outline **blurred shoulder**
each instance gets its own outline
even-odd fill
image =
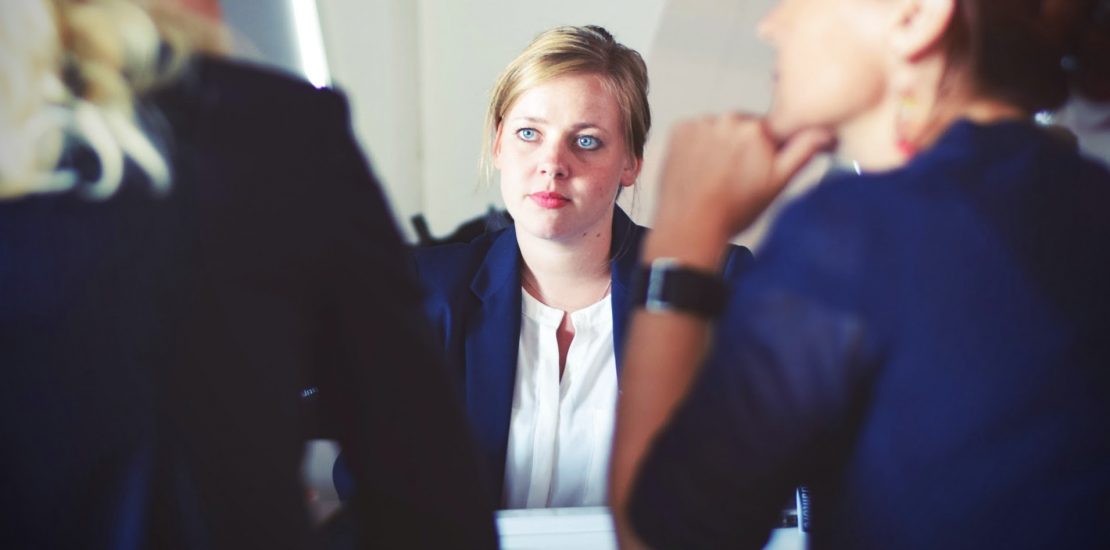
[[[906,174],[900,172],[866,173],[861,175],[833,168],[811,189],[785,206],[775,223],[774,229],[793,228],[801,230],[811,229],[822,234],[833,228],[840,229],[868,224],[873,221],[872,216],[867,215],[871,208],[870,203],[890,200],[884,194],[901,189],[899,184],[907,180]]]
[[[884,240],[892,236],[886,211],[900,208],[885,195],[896,193],[898,176],[891,174],[857,174],[832,171],[813,188],[784,206],[773,223],[766,239],[759,249],[758,260],[760,276],[773,283],[794,280],[801,286],[808,286],[822,276],[827,280],[850,281],[858,280],[873,252],[876,239]]]
[[[331,89],[319,89],[301,78],[269,68],[247,62],[206,56],[196,56],[174,82],[151,95],[151,99],[171,116],[192,117],[201,116],[216,117],[225,123],[244,122],[262,126],[288,126],[292,124],[331,125],[340,122],[346,124],[348,113],[347,101],[342,93]]]

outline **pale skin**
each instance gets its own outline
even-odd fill
[[[634,185],[642,161],[630,153],[625,143],[619,105],[595,74],[572,74],[554,78],[525,91],[508,110],[498,130],[493,155],[494,165],[501,173],[501,194],[517,225],[517,238],[522,260],[522,286],[541,303],[565,312],[557,334],[562,374],[575,330],[569,314],[599,301],[608,293],[611,279],[609,264],[613,207],[619,188]],[[555,194],[552,200],[536,199],[537,194]]]
[[[666,256],[694,269],[717,273],[731,237],[751,225],[792,177],[818,151],[835,143],[838,153],[858,161],[867,169],[893,169],[907,162],[906,155],[895,146],[895,118],[900,100],[908,92],[932,110],[928,122],[912,127],[915,145],[925,148],[958,116],[985,123],[1023,115],[1019,110],[1005,103],[972,94],[966,78],[956,75],[946,83],[953,91],[939,98],[937,93],[947,61],[937,45],[950,19],[955,0],[785,0],[760,25],[760,34],[779,51],[775,104],[766,116],[728,114],[681,123],[673,130],[663,172],[655,226],[644,243],[643,263]],[[710,343],[710,324],[697,317],[679,313],[638,312],[632,316],[626,348],[610,477],[610,500],[621,548],[644,548],[628,521],[627,504],[636,472],[653,439],[690,388]],[[832,67],[834,72],[820,74],[821,67]]]

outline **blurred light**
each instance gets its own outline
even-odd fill
[[[289,0],[292,10],[301,67],[306,78],[318,89],[330,85],[330,78],[317,8],[316,0]]]
[[[1038,124],[1044,126],[1052,125],[1055,121],[1055,117],[1053,112],[1048,111],[1041,111],[1034,114],[1034,121]]]

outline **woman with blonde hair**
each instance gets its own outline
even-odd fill
[[[357,490],[347,509],[360,544],[387,547],[496,547],[491,508],[449,375],[432,352],[417,285],[384,198],[351,136],[343,97],[292,78],[199,54],[195,27],[181,23],[163,3],[116,0],[0,2],[0,339],[3,494],[0,546],[11,548],[298,548],[315,546],[300,472],[305,436],[312,428],[300,392],[307,384],[318,388],[321,413],[334,429],[352,465]],[[402,406],[421,411],[400,421],[393,415]]]
[[[1110,101],[1110,2],[1098,0],[781,0],[760,25],[760,33],[778,50],[774,102],[767,116],[729,114],[681,124],[672,135],[655,230],[644,242],[644,270],[663,287],[672,275],[695,272],[710,289],[729,236],[749,225],[815,150],[835,144],[836,154],[859,163],[862,174],[835,174],[786,209],[716,325],[681,311],[647,308],[633,315],[612,470],[613,505],[624,548],[761,548],[794,486],[807,484],[812,501],[809,542],[814,548],[1105,548],[1110,546],[1110,357],[1105,331],[1110,314],[1110,172],[1033,122],[1034,112],[1059,107],[1071,92]]]
[[[518,508],[602,505],[620,365],[620,346],[632,290],[630,283],[644,231],[614,204],[620,192],[637,182],[650,123],[646,66],[638,53],[618,43],[603,27],[558,27],[542,33],[506,67],[493,88],[486,124],[486,161],[499,172],[501,194],[515,225],[465,244],[418,250],[416,260],[427,293],[426,306],[450,363],[464,379],[467,412],[492,478],[493,493],[504,507]],[[738,274],[751,258],[748,250],[737,247],[728,253],[727,275]]]

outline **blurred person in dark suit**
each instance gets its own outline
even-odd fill
[[[1110,346],[1104,332],[1110,315],[1110,172],[1032,122],[1034,113],[1059,107],[1072,92],[1098,98],[1110,80],[1110,3],[1105,0],[781,0],[759,27],[777,52],[774,100],[766,116],[730,113],[680,124],[671,137],[654,231],[645,239],[642,262],[652,286],[695,295],[722,287],[715,278],[730,235],[747,227],[816,150],[835,144],[836,154],[859,165],[858,173],[833,173],[811,192],[786,208],[719,318],[648,290],[646,306],[631,320],[609,492],[624,547],[761,548],[778,517],[777,507],[798,483],[808,485],[812,499],[809,544],[815,548],[1110,548]]]
[[[314,546],[300,475],[305,433],[312,430],[301,403],[302,387],[318,387],[320,412],[343,446],[357,486],[347,510],[360,547],[496,547],[493,516],[459,399],[434,349],[420,309],[420,294],[387,204],[350,132],[346,102],[340,94],[203,53],[205,31],[165,4],[151,2],[35,0],[3,3],[0,13],[0,292],[0,412],[3,428],[0,548],[302,548]]]

